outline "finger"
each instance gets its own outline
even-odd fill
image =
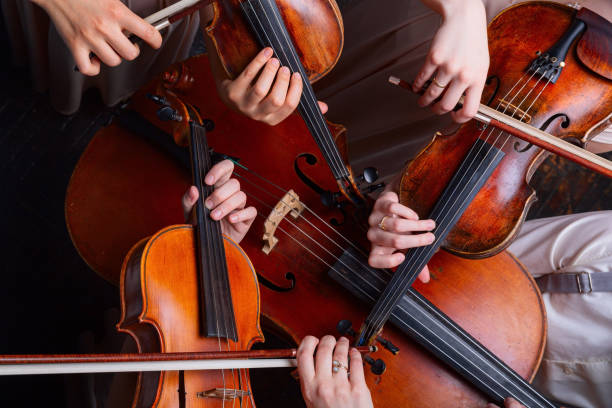
[[[134,60],[138,56],[140,51],[137,45],[133,44],[119,29],[111,35],[107,37],[107,40],[116,53],[118,53],[123,59],[128,60]]]
[[[429,105],[437,99],[445,90],[449,86],[451,81],[453,77],[447,70],[442,69],[437,71],[434,75],[431,83],[425,91],[423,95],[419,98],[418,103],[422,108]]]
[[[323,337],[320,341],[316,352],[315,361],[315,368],[316,376],[323,381],[331,378],[332,370],[332,353],[336,343],[335,337],[328,335]]]
[[[484,81],[474,86],[467,88],[462,108],[458,111],[451,114],[454,121],[458,123],[462,123],[467,121],[474,117],[477,112],[479,107],[482,94],[484,87]]]
[[[220,220],[235,210],[244,208],[247,198],[245,192],[239,191],[224,201],[219,205],[213,209],[210,215],[213,220]]]
[[[504,404],[505,408],[524,408],[524,406],[514,399],[512,398],[507,398],[504,402]]]
[[[365,386],[365,378],[362,357],[360,352],[357,349],[353,348],[350,351],[350,382],[353,387],[361,387]]]
[[[394,233],[403,233],[425,231],[432,231],[435,227],[435,222],[432,220],[417,220],[407,219],[396,217],[391,217],[387,216],[384,220],[384,231]],[[376,227],[380,228],[379,223]]]
[[[251,225],[257,215],[257,210],[251,206],[238,211],[234,211],[229,217],[229,221],[233,224],[237,224],[242,223],[246,225],[247,227]]]
[[[240,182],[236,179],[232,178],[227,181],[215,189],[213,193],[208,196],[205,201],[205,205],[208,209],[213,210],[222,203],[229,198],[240,191]]]
[[[275,113],[281,109],[285,103],[290,83],[291,76],[289,68],[283,66],[278,70],[274,84],[268,95],[262,103],[262,111],[270,113]]]
[[[214,185],[215,187],[219,187],[229,180],[233,172],[234,167],[234,163],[230,160],[226,159],[214,165],[209,171],[205,177],[205,183],[210,186]]]
[[[418,220],[419,218],[418,214],[414,211],[408,207],[404,205],[397,202],[387,201],[383,201],[380,206],[380,211],[385,215],[393,215],[404,218],[410,220]],[[383,219],[381,217],[377,224]]]
[[[99,39],[92,43],[91,46],[92,52],[106,65],[111,67],[118,66],[122,61],[118,54],[103,40]]]
[[[314,355],[315,349],[320,340],[312,336],[306,336],[299,345],[296,357],[297,360],[299,377],[302,384],[312,382],[315,376],[315,370]]]
[[[349,369],[348,365],[349,363],[348,361],[349,343],[348,339],[341,337],[337,342],[333,354],[333,360],[338,362],[343,366],[338,368],[338,369],[335,373],[335,378],[346,381],[348,378],[347,374]]]
[[[426,61],[419,72],[415,78],[413,82],[413,92],[419,92],[436,71],[439,66],[432,61],[432,53],[430,53],[427,58]]]
[[[272,86],[274,82],[274,79],[278,77],[277,73],[279,72],[280,63],[278,59],[272,57],[265,65],[255,83],[250,89],[247,98],[247,103],[250,106],[256,106],[265,98],[269,95]]]
[[[325,103],[321,101],[318,101],[318,104],[322,114],[326,114],[328,110],[328,105]]]
[[[487,404],[486,408],[498,408],[500,407],[494,404],[490,403],[488,404]]]
[[[185,193],[182,198],[182,205],[184,216],[185,221],[187,221],[199,196],[198,190],[195,186],[191,186]]]
[[[430,280],[430,275],[429,270],[427,264],[420,273],[419,272],[418,278],[421,282],[426,283],[428,283]]]
[[[387,191],[389,192],[385,192],[378,197],[375,203],[374,208],[375,209],[380,209],[380,208],[385,202],[389,201],[397,203],[399,203],[399,198],[398,196],[395,192],[391,191]]]
[[[371,253],[368,260],[368,264],[374,268],[392,268],[396,267],[402,263],[405,259],[405,255],[399,252],[396,252],[392,254],[379,255]]]
[[[289,115],[295,111],[301,99],[303,84],[300,73],[294,73],[291,77],[288,90],[286,92],[286,97],[283,106],[267,118],[266,122],[271,125],[275,125],[286,119]]]
[[[457,78],[455,78],[448,87],[442,98],[432,106],[432,111],[439,115],[445,114],[449,112],[454,109],[467,87],[467,84],[461,81]]]
[[[245,88],[249,86],[253,81],[259,73],[261,69],[273,55],[273,51],[269,46],[260,51],[257,55],[246,67],[234,82],[238,85]]]
[[[150,45],[152,48],[157,49],[161,46],[162,42],[161,34],[150,24],[124,6],[125,9],[119,21],[121,26],[126,30],[140,38]]]
[[[75,62],[78,68],[80,73],[89,76],[95,76],[99,74],[100,70],[100,60],[97,58],[90,58],[90,51],[89,47],[85,47],[84,44],[80,44],[72,50],[75,60]]]
[[[400,250],[411,248],[419,247],[432,244],[435,239],[435,235],[429,232],[421,234],[413,234],[403,235],[384,231],[376,227],[371,227],[368,231],[367,236],[368,240],[374,245],[393,248]]]

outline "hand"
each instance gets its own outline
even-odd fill
[[[376,201],[368,220],[369,228],[367,236],[372,244],[369,259],[370,266],[377,268],[394,268],[404,261],[405,255],[398,251],[432,244],[435,238],[432,233],[412,234],[418,231],[432,231],[435,227],[435,222],[431,220],[420,220],[417,214],[409,208],[399,203],[399,198],[395,192],[384,192]],[[425,283],[429,281],[429,271],[427,266],[419,273],[419,279]]]
[[[122,59],[133,60],[139,55],[139,47],[129,40],[126,33],[132,33],[141,38],[154,48],[160,48],[162,41],[161,35],[156,29],[131,11],[119,0],[33,0],[47,12],[72,53],[80,72],[86,75],[95,76],[100,72],[100,60],[109,66],[116,66],[120,64]],[[97,57],[90,59],[90,52],[94,52]]]
[[[244,238],[255,218],[257,214],[256,209],[252,207],[245,208],[246,200],[246,194],[240,190],[240,183],[235,179],[231,177],[235,165],[229,160],[225,160],[212,167],[205,177],[205,182],[207,185],[214,186],[214,191],[205,201],[205,206],[211,210],[210,215],[212,219],[221,222],[222,233],[233,240],[238,244]],[[183,196],[182,203],[185,219],[187,219],[199,197],[199,193],[196,187],[192,186]]]
[[[225,79],[220,82],[218,89],[221,97],[228,106],[252,119],[272,125],[276,125],[285,119],[298,107],[302,93],[303,83],[300,73],[291,74],[288,67],[281,67],[278,59],[274,58],[272,49],[268,47],[264,49],[255,57],[238,77],[234,80]],[[319,107],[324,114],[327,110],[327,105],[319,101]]]
[[[504,402],[504,408],[525,408],[525,407],[514,399],[512,398],[507,398]],[[499,408],[497,405],[493,404],[489,404],[488,403],[487,408]]]
[[[419,92],[427,80],[433,80],[419,101],[419,106],[428,106],[441,96],[440,100],[432,105],[431,110],[438,114],[444,114],[455,108],[461,96],[465,93],[465,99],[462,109],[451,113],[453,120],[460,123],[465,122],[476,114],[486,79],[489,63],[486,14],[481,0],[421,0],[427,5],[442,15],[443,21],[433,40],[427,59],[413,83],[413,91]]]
[[[340,338],[337,343],[333,336],[326,336],[319,340],[311,336],[306,336],[302,341],[298,349],[297,355],[298,369],[302,393],[308,408],[372,408],[373,405],[369,390],[366,384],[361,354],[354,348],[349,351],[349,341],[345,338]],[[338,361],[342,365],[337,372],[332,372],[333,366],[332,361]],[[348,359],[350,354],[350,364]]]

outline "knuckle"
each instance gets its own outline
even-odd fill
[[[230,86],[227,87],[227,96],[230,101],[236,103],[240,100],[240,93],[236,88],[236,87],[230,85]]]
[[[262,99],[267,95],[267,89],[260,85],[257,85],[253,87],[252,92],[257,98]]]
[[[270,105],[277,109],[282,107],[284,103],[284,101],[281,97],[277,96],[271,96],[269,100]]]
[[[436,49],[431,51],[430,56],[430,61],[435,65],[441,65],[444,61],[445,57],[443,52],[438,49]]]
[[[473,81],[473,77],[471,73],[466,70],[462,70],[457,74],[457,78],[460,83],[465,84],[471,83]]]
[[[321,399],[328,402],[333,400],[334,398],[334,390],[332,386],[327,383],[321,383],[318,388],[317,393],[320,399]]]
[[[451,111],[453,109],[455,105],[451,102],[447,101],[444,101],[440,103],[440,110],[444,113]]]
[[[397,249],[401,249],[404,243],[404,240],[402,236],[396,236],[391,239],[391,246]]]
[[[113,19],[118,19],[123,15],[124,11],[122,7],[122,3],[118,2],[111,2],[107,7],[107,12],[109,17]]]
[[[368,240],[373,243],[375,242],[376,238],[376,231],[374,226],[372,226],[368,231],[366,235]]]

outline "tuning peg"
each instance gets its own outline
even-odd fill
[[[169,104],[165,98],[162,96],[148,93],[147,92],[146,97],[159,105],[164,106],[169,106]]]
[[[371,357],[367,355],[364,356],[364,361],[368,364],[370,365],[371,372],[376,375],[382,375],[386,370],[386,364],[383,360],[379,359],[375,360]]]
[[[215,129],[215,122],[209,119],[203,119],[202,122],[202,126],[207,130],[205,131],[209,132]]]
[[[358,183],[360,183],[365,182],[369,184],[373,183],[379,178],[379,174],[377,169],[373,167],[366,167],[363,172],[357,179]]]
[[[169,106],[163,106],[158,109],[156,113],[158,117],[161,121],[175,121],[179,122],[182,120],[182,116],[178,114],[176,110]]]
[[[361,189],[362,194],[368,194],[378,190],[384,188],[386,184],[384,183],[378,183],[380,184],[372,185],[368,186],[363,189]]]
[[[338,322],[337,327],[336,327],[338,332],[342,335],[346,334],[355,338],[356,334],[352,327],[352,322],[348,320],[342,320]]]
[[[380,336],[377,336],[376,339],[381,345],[395,355],[399,353],[400,349],[391,342],[389,340],[385,339]]]

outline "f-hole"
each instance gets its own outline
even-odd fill
[[[291,272],[287,272],[285,275],[285,279],[290,282],[288,287],[278,286],[263,276],[261,274],[257,273],[259,283],[264,286],[271,290],[282,293],[291,291],[295,288],[296,284],[296,279],[295,275]]]
[[[546,120],[539,129],[545,132],[549,126],[550,126],[552,122],[558,118],[564,118],[560,125],[564,129],[570,125],[570,119],[568,115],[564,113],[560,113],[553,115]],[[516,152],[523,153],[529,150],[534,145],[531,143],[527,143],[524,147],[520,147],[521,141],[516,141],[513,147]]]
[[[319,195],[323,203],[326,207],[338,209],[342,214],[342,220],[340,221],[335,218],[331,218],[329,222],[335,226],[341,226],[346,218],[346,214],[342,205],[338,200],[342,193],[329,191],[322,188],[305,174],[300,167],[300,159],[303,159],[308,165],[313,166],[319,161],[313,154],[307,153],[303,153],[298,155],[294,161],[294,169],[297,175],[305,184]]]

